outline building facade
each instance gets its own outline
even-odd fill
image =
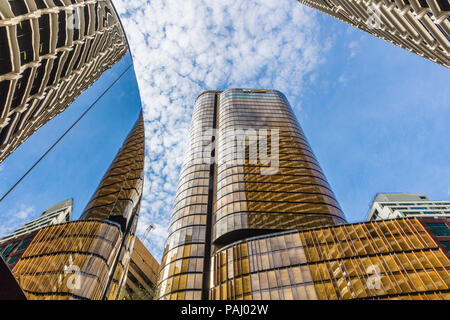
[[[297,0],[302,4],[315,9],[346,23],[369,33],[425,58],[449,68],[450,64],[450,5],[448,0],[370,0],[366,1],[354,0]]]
[[[282,230],[300,230],[322,226],[345,224],[344,216],[322,171],[284,95],[278,91],[262,90],[230,89],[225,91],[208,91],[200,94],[195,103],[189,138],[189,147],[181,170],[179,183],[169,229],[169,234],[161,265],[158,292],[159,299],[208,299],[210,295],[211,254],[232,242],[264,234],[269,234]]]
[[[128,50],[126,39],[119,20],[110,0],[13,0],[15,1],[0,1],[0,87],[0,163],[38,129],[68,107],[80,94],[94,83],[106,70],[110,68],[124,56]]]
[[[448,221],[426,221],[410,218],[347,224],[333,193],[284,95],[278,91],[264,90],[232,89],[224,91],[206,91],[196,99],[189,138],[189,145],[181,171],[158,283],[158,299],[222,299],[226,300],[271,299],[337,300],[348,299],[449,299],[450,271],[447,243]]]
[[[375,197],[371,205],[367,219],[367,221],[371,221],[409,217],[421,217],[450,218],[450,201],[431,201],[424,194],[402,193],[378,193]]]
[[[158,277],[159,273],[160,265],[143,244],[138,237],[136,237],[128,271],[126,285],[126,290],[124,298],[127,300],[153,300],[155,296]]]
[[[13,238],[8,239],[0,244],[0,256],[4,261],[7,265],[10,270],[12,270],[16,264],[20,259],[38,232],[40,230],[35,230],[30,232],[19,235]]]
[[[27,223],[10,234],[0,238],[0,246],[3,246],[5,242],[23,235],[29,234],[31,232],[38,230],[43,227],[55,224],[68,222],[72,220],[73,203],[73,199],[69,199],[59,203],[45,210],[38,218]]]
[[[114,300],[123,298],[126,278],[134,243],[136,227],[138,220],[143,187],[145,146],[144,124],[142,113],[103,178],[81,217],[78,221],[46,227],[40,230],[12,271],[28,299],[110,299]]]
[[[11,270],[12,270],[36,235],[41,228],[48,226],[71,221],[72,217],[73,203],[73,199],[69,199],[53,206],[45,210],[40,217],[27,223],[10,234],[0,239],[0,255]]]
[[[385,299],[430,300],[450,300],[450,263],[448,250],[437,243],[429,229],[439,230],[439,234],[449,234],[449,219],[441,226],[442,222],[426,222],[416,218],[399,219],[351,224],[312,229],[305,231],[290,231],[247,239],[232,244],[216,252],[213,257],[212,272],[214,278],[210,298],[224,300],[238,299],[249,300],[290,300],[294,299],[309,300]]]

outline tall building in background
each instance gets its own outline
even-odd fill
[[[17,229],[10,234],[0,238],[0,246],[4,242],[9,240],[39,229],[43,227],[55,224],[68,222],[72,220],[73,203],[73,199],[69,199],[59,203],[45,210],[38,218],[26,223],[25,225]]]
[[[302,4],[318,10],[335,18],[414,53],[449,68],[450,64],[450,5],[448,0],[397,0],[393,1],[383,0],[371,0],[367,1],[353,0],[297,0]]]
[[[424,194],[402,193],[378,193],[375,197],[371,205],[367,219],[367,221],[372,221],[408,217],[421,217],[450,218],[450,201],[431,201]]]
[[[126,39],[116,12],[109,0],[78,0],[74,1],[58,0],[11,0],[0,2],[0,163],[38,129],[68,107],[80,94],[94,83],[106,70],[110,68],[124,56],[128,49]]]
[[[163,256],[158,286],[158,299],[325,299],[449,299],[450,265],[448,252],[442,241],[438,241],[432,230],[440,230],[441,237],[446,234],[449,224],[431,226],[415,218],[348,224],[322,171],[284,95],[278,91],[262,90],[231,89],[224,91],[208,91],[201,94],[196,100],[189,138],[189,146],[182,168],[169,229],[169,234]]]
[[[159,299],[208,299],[210,286],[210,257],[216,250],[233,242],[264,234],[269,234],[282,230],[299,230],[323,226],[345,224],[344,216],[326,179],[284,95],[277,91],[232,89],[224,91],[208,91],[201,94],[195,103],[189,139],[189,148],[182,168],[169,229],[169,235],[161,264]],[[255,162],[250,160],[256,153],[260,156]],[[241,142],[250,141],[245,147]],[[211,134],[216,129],[218,134]],[[267,148],[262,148],[265,142]]]
[[[158,277],[159,273],[160,265],[147,249],[141,241],[136,237],[127,276],[126,286],[126,290],[124,298],[127,300],[153,300],[155,296]]]
[[[42,213],[40,217],[27,223],[12,233],[0,239],[0,255],[7,264],[11,270],[19,260],[40,229],[47,226],[54,225],[71,221],[72,217],[73,203],[73,199],[69,199],[47,209]]]
[[[143,187],[145,146],[144,124],[142,113],[104,176],[92,198],[78,221],[46,227],[40,230],[12,271],[28,299],[122,299],[131,255],[134,243],[136,227],[138,220]]]

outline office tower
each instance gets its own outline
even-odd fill
[[[25,225],[19,228],[10,234],[0,238],[0,247],[6,241],[34,231],[46,226],[54,224],[63,223],[71,221],[72,217],[73,205],[73,199],[69,199],[59,203],[45,210],[38,218],[26,223]]]
[[[125,281],[135,237],[135,232],[138,219],[143,185],[145,145],[144,125],[142,113],[100,183],[92,198],[78,221],[46,227],[41,229],[12,271],[28,299],[122,299],[124,293]]]
[[[206,91],[196,99],[189,139],[189,147],[182,167],[158,284],[158,299],[379,299],[448,299],[450,261],[444,238],[438,241],[432,230],[440,230],[441,237],[447,233],[449,223],[431,226],[415,218],[347,224],[340,208],[284,95],[277,91],[261,90],[230,89],[225,91]]]
[[[367,1],[351,0],[297,0],[302,4],[315,9],[346,23],[387,41],[416,54],[449,68],[450,64],[450,5],[448,0],[397,0],[393,1],[383,0],[371,0]]]
[[[147,249],[141,241],[136,237],[127,276],[126,286],[126,290],[124,298],[127,300],[154,300],[156,288],[160,265]]]
[[[397,218],[413,216],[416,217],[432,217],[441,218],[450,217],[450,201],[431,201],[424,194],[402,193],[378,193],[372,202],[367,219],[367,221],[371,221]]]
[[[272,299],[333,300],[356,299],[406,299],[421,300],[450,299],[450,255],[445,247],[436,242],[429,228],[439,229],[441,233],[449,234],[450,218],[442,225],[435,226],[433,221],[429,226],[418,218],[403,218],[318,228],[302,231],[288,231],[243,240],[232,244],[217,251],[213,257],[213,285],[211,291],[211,299],[243,299],[247,300]]]
[[[11,0],[0,2],[0,163],[38,129],[68,107],[80,94],[94,83],[106,70],[110,68],[124,56],[128,49],[125,36],[111,1],[107,0],[78,0],[74,1],[58,0]]]
[[[182,168],[169,229],[169,235],[163,255],[159,283],[159,299],[208,299],[210,286],[210,255],[218,248],[249,237],[290,229],[299,230],[315,227],[341,224],[345,222],[342,212],[284,95],[278,91],[232,89],[224,91],[207,91],[199,95],[195,103],[189,138],[189,146]]]
[[[11,270],[22,256],[26,249],[40,229],[46,226],[69,222],[72,218],[73,199],[69,199],[53,206],[45,210],[40,217],[27,223],[12,233],[0,239],[0,255],[8,265]]]
[[[416,217],[441,218],[450,217],[450,202],[446,201],[431,201],[424,194],[404,193],[378,193],[372,202],[368,216],[366,221],[371,221],[398,218],[412,216]]]

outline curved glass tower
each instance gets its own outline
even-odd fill
[[[352,224],[347,224],[333,193],[284,95],[278,91],[264,90],[231,89],[224,91],[206,91],[196,99],[189,139],[189,148],[182,168],[159,279],[159,299],[286,300],[401,299],[449,299],[450,271],[449,253],[428,230],[449,230],[447,220],[434,227],[419,219],[402,219]]]
[[[0,162],[10,168],[24,159],[32,141],[38,145],[56,142],[31,168],[35,172],[34,177],[21,184],[7,200],[10,206],[14,204],[14,198],[34,193],[32,197],[37,203],[39,195],[58,197],[59,192],[52,183],[64,181],[60,188],[67,193],[75,193],[75,200],[85,199],[83,192],[89,189],[91,193],[110,160],[114,158],[78,221],[47,225],[35,233],[12,272],[27,299],[122,299],[130,260],[133,249],[143,189],[145,146],[144,120],[141,112],[136,124],[132,125],[141,106],[134,73],[128,71],[133,70],[126,37],[111,0],[15,0],[0,2],[0,148]],[[63,163],[63,172],[46,156],[50,152]],[[57,115],[67,109],[66,111],[31,138],[33,133]],[[58,140],[53,136],[65,132]],[[83,117],[95,106],[87,118]],[[68,120],[79,116],[75,122]],[[67,123],[74,123],[67,130]],[[15,246],[21,239],[14,239]],[[63,139],[70,132],[70,137]],[[119,82],[123,77],[127,80]]]
[[[232,242],[254,236],[289,229],[301,230],[307,228],[345,223],[343,214],[284,95],[278,91],[232,89],[224,91],[208,91],[200,94],[195,103],[189,139],[189,146],[181,172],[165,250],[161,266],[159,293],[160,299],[208,299],[210,283],[210,256],[216,250]]]
[[[123,298],[127,272],[135,238],[135,233],[138,220],[143,187],[145,146],[144,124],[142,114],[134,126],[101,182],[79,221],[71,222],[43,228],[37,234],[12,271],[28,299],[119,299]]]
[[[55,0],[48,1],[36,0],[16,0],[0,2],[0,163],[4,160],[38,129],[68,107],[82,92],[88,88],[106,71],[124,57],[128,50],[127,42],[118,17],[110,1],[84,0],[69,1]]]

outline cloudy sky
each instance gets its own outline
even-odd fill
[[[129,39],[147,122],[147,177],[140,230],[151,224],[157,226],[147,239],[146,245],[159,259],[163,247],[179,170],[185,148],[193,103],[197,95],[204,90],[243,87],[278,89],[286,94],[298,117],[325,172],[334,188],[349,221],[364,220],[369,203],[376,192],[422,192],[436,199],[449,199],[450,181],[448,132],[443,115],[449,115],[449,75],[448,70],[307,8],[292,0],[231,0],[217,1],[195,0],[180,1],[148,0],[114,0]]]
[[[448,121],[450,114],[449,70],[301,5],[296,0],[195,0],[173,1],[149,0],[113,0],[121,18],[130,44],[146,122],[147,147],[145,193],[138,230],[141,237],[149,224],[156,226],[144,243],[159,261],[163,249],[180,167],[185,149],[194,100],[204,90],[237,87],[276,89],[286,94],[333,189],[349,222],[364,221],[371,201],[376,192],[421,192],[436,200],[450,200],[450,151]],[[133,74],[117,85],[128,92],[131,97],[109,96],[64,147],[54,151],[52,161],[45,164],[23,186],[0,205],[0,220],[17,225],[23,224],[23,220],[34,218],[46,207],[73,195],[76,206],[74,218],[78,217],[98,182],[137,116],[138,107]],[[14,180],[4,173],[19,175],[39,152],[31,156],[19,150],[0,166],[0,191]],[[57,183],[46,183],[46,196],[36,190],[57,165],[63,168],[66,153],[71,151],[71,166],[79,164],[80,169],[58,176]],[[106,86],[130,61],[122,61],[95,86]],[[76,156],[98,148],[101,155],[89,160],[90,169],[81,169],[83,163],[87,163],[87,156]],[[83,110],[84,103],[94,96],[92,91],[70,108],[67,113]],[[97,137],[79,146],[83,133],[98,127]],[[91,124],[96,119],[112,121],[117,135],[108,135],[109,121],[101,126]],[[27,159],[20,168],[12,169],[19,159]],[[19,149],[26,151],[32,140]],[[64,179],[72,183],[64,188]],[[10,221],[11,216],[22,217]]]

